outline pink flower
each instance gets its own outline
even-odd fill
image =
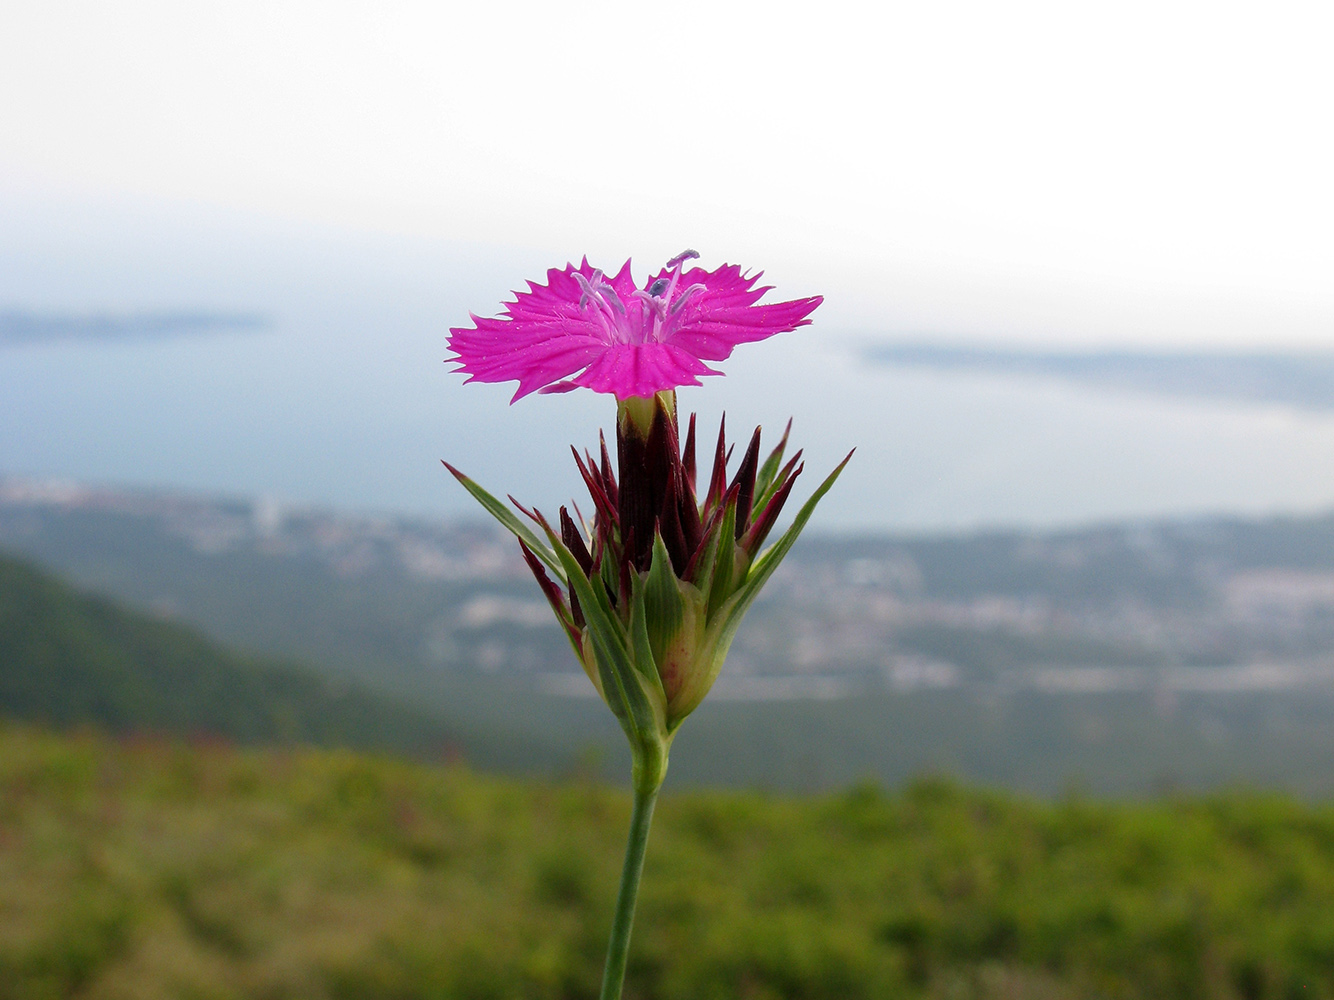
[[[548,270],[546,286],[528,281],[529,291],[517,293],[500,318],[473,318],[474,328],[452,328],[449,344],[459,371],[469,376],[467,381],[498,382],[518,380],[514,401],[533,392],[564,392],[581,386],[621,398],[647,397],[683,385],[699,385],[699,376],[722,374],[704,362],[725,360],[738,344],[757,341],[810,323],[808,316],[823,300],[818,296],[776,303],[756,304],[771,287],[754,287],[762,274],[743,275],[739,266],[725,264],[710,272],[697,267],[683,272],[684,262],[699,255],[689,250],[673,260],[641,290],[633,283],[629,261],[610,279],[584,259],[580,266]]]

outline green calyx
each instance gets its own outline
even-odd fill
[[[648,397],[629,397],[617,402],[617,421],[618,435],[633,435],[646,440],[660,411],[664,413],[674,422],[676,418],[676,394],[674,390],[667,390]]]

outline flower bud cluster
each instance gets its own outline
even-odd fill
[[[847,461],[840,464],[800,511],[793,524],[769,550],[760,552],[802,471],[800,450],[785,462],[788,434],[760,461],[760,431],[757,427],[732,477],[726,474],[731,453],[721,424],[706,489],[697,493],[696,426],[693,414],[682,446],[673,391],[619,402],[616,470],[603,439],[599,455],[574,456],[593,503],[590,519],[561,507],[558,527],[538,512],[511,501],[545,534],[545,542],[475,484],[451,468],[460,481],[518,536],[526,559],[593,684],[617,716],[636,748],[660,748],[662,761],[677,725],[700,704],[716,679],[741,619]]]

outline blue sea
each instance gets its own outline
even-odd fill
[[[163,310],[215,311],[263,318],[261,325],[109,337],[71,336],[0,346],[0,474],[190,489],[290,502],[441,516],[475,515],[472,502],[439,465],[446,458],[493,490],[550,508],[581,494],[568,446],[595,447],[599,429],[613,425],[610,399],[580,392],[508,403],[511,388],[463,384],[444,362],[448,326],[466,323],[468,311],[494,312],[508,289],[550,262],[529,251],[287,232],[230,231],[215,219],[197,244],[182,225],[165,234],[124,232],[123,216],[70,223],[45,236],[31,219],[11,219],[0,239],[0,309],[47,317],[124,316]],[[895,340],[896,331],[842,330],[817,318],[815,326],[736,351],[723,377],[680,393],[682,410],[700,412],[704,441],[711,441],[724,409],[732,435],[744,438],[757,423],[773,438],[792,416],[794,441],[808,451],[808,489],[853,446],[858,452],[817,522],[827,529],[955,530],[991,526],[1055,526],[1145,517],[1303,512],[1334,506],[1334,414],[1282,405],[1201,399],[1089,386],[1036,375],[876,365],[865,361],[867,346]]]

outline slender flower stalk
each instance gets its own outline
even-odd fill
[[[676,258],[642,290],[633,285],[628,263],[612,279],[587,264],[548,272],[548,285],[532,284],[509,305],[506,319],[474,319],[475,328],[452,330],[451,347],[470,381],[520,381],[516,396],[586,387],[617,396],[615,466],[603,439],[596,454],[574,450],[574,459],[591,498],[590,516],[561,507],[556,522],[510,498],[521,517],[447,462],[459,482],[518,539],[521,551],[590,681],[618,719],[631,745],[634,810],[602,989],[603,1000],[620,997],[638,888],[655,803],[677,728],[712,689],[743,616],[849,460],[851,452],[817,488],[776,542],[763,548],[802,473],[801,452],[787,457],[788,429],[762,462],[757,427],[730,477],[727,471],[733,452],[721,423],[706,482],[699,478],[695,416],[681,438],[675,388],[716,372],[703,361],[726,359],[735,345],[804,326],[819,297],[759,306],[766,289],[729,264],[710,272],[682,269],[690,251]]]
[[[619,1000],[622,990],[637,899],[654,807],[659,789],[636,786],[634,792],[632,817],[607,953],[599,1000]]]

